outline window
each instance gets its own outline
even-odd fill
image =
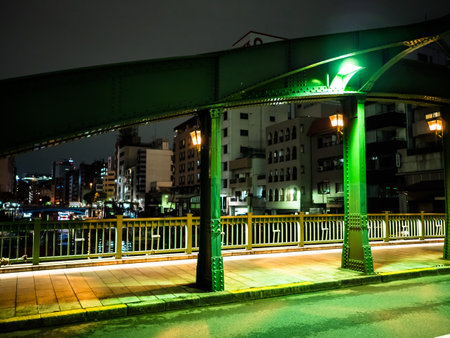
[[[225,111],[223,113],[223,120],[227,120],[228,118],[228,113],[229,112]]]
[[[297,135],[296,127],[294,126],[292,129],[292,138],[293,140],[296,139]]]
[[[228,128],[224,128],[223,127],[222,132],[223,137],[227,137],[228,135]]]
[[[281,169],[280,172],[280,180],[282,183],[285,179],[284,173],[284,169]]]
[[[284,189],[282,188],[281,187],[280,191],[279,195],[280,193],[279,199],[280,201],[284,201]]]
[[[318,171],[324,171],[341,170],[343,167],[343,158],[339,157],[334,157],[332,158],[319,159],[318,162]]]
[[[245,155],[246,154],[248,154],[249,150],[249,148],[245,146],[241,146],[240,148],[240,152]]]
[[[240,119],[243,119],[248,120],[248,113],[240,113]]]
[[[284,140],[284,131],[282,130],[280,130],[279,135],[279,142],[283,142]]]
[[[294,188],[293,191],[293,201],[297,201],[297,198],[298,192],[297,188]]]
[[[288,128],[286,128],[285,137],[286,141],[289,141],[290,139],[290,129]]]
[[[273,201],[273,193],[272,189],[269,189],[269,201]]]
[[[295,160],[297,157],[297,148],[294,146],[292,149],[292,160]]]
[[[223,179],[222,182],[222,188],[227,188],[228,187],[228,183],[226,182],[229,182],[225,179]]]
[[[278,176],[278,170],[275,170],[274,178],[274,182],[278,182],[279,177]]]
[[[293,167],[292,178],[293,180],[297,180],[297,167]]]
[[[223,149],[223,154],[227,154],[228,150],[228,149],[227,145],[223,145],[222,147]]]
[[[300,152],[303,153],[304,153],[304,146],[302,143],[300,146]]]
[[[318,138],[318,148],[323,148],[332,146],[342,143],[342,140],[340,139],[338,140],[336,134],[327,134],[329,135],[324,135]]]
[[[240,135],[243,136],[248,136],[248,130],[242,129],[240,131]]]
[[[291,172],[290,168],[286,168],[286,181],[290,181],[291,177]]]
[[[271,164],[272,162],[272,152],[269,152],[268,155],[268,163]]]
[[[278,162],[278,152],[276,151],[274,151],[273,156],[273,162],[276,163]]]
[[[223,171],[227,171],[228,169],[228,162],[224,162],[222,163]]]
[[[274,144],[278,143],[278,132],[275,131],[274,133],[274,137],[273,142]]]
[[[288,148],[286,149],[286,153],[285,157],[286,161],[289,161],[290,159],[290,148]]]
[[[282,148],[279,152],[279,161],[282,162],[284,161],[284,151]]]
[[[273,173],[274,172],[270,171],[268,179],[269,183],[271,183],[273,179]]]
[[[269,133],[267,139],[268,145],[271,145],[272,143],[272,133]]]
[[[300,124],[300,133],[304,133],[304,125],[302,124]]]
[[[275,122],[275,116],[270,116],[269,118],[270,122]]]
[[[300,172],[301,174],[305,174],[305,167],[306,166],[302,165],[300,167]]]
[[[318,194],[330,194],[330,187],[329,182],[319,182],[317,186]]]
[[[340,182],[336,183],[335,184],[335,189],[336,193],[342,193],[344,192],[344,188],[343,183],[338,183]]]
[[[279,201],[279,193],[278,189],[275,189],[275,192],[274,201]]]

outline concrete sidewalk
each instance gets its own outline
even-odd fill
[[[225,283],[226,291],[215,293],[204,292],[195,288],[196,260],[191,259],[143,263],[83,267],[77,268],[5,273],[0,274],[0,331],[4,332],[18,329],[60,324],[162,311],[232,302],[282,295],[338,288],[364,284],[386,282],[391,280],[450,273],[450,261],[442,259],[443,242],[431,244],[373,246],[372,250],[376,275],[365,276],[361,273],[340,268],[341,250],[337,249],[224,257]]]

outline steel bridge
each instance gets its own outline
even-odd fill
[[[203,55],[135,62],[78,69],[0,81],[0,96],[2,119],[0,138],[0,156],[36,149],[128,126],[195,113],[201,117],[203,140],[202,148],[201,199],[202,210],[199,245],[197,284],[205,289],[223,290],[223,261],[221,255],[220,188],[220,118],[224,109],[248,105],[275,104],[303,101],[341,100],[344,117],[344,174],[345,222],[342,267],[373,273],[372,255],[368,240],[366,190],[364,107],[366,101],[399,101],[432,106],[441,111],[444,121],[450,121],[450,92],[448,88],[450,73],[449,67],[416,62],[403,57],[427,45],[436,44],[449,56],[450,49],[444,39],[450,35],[450,14],[439,19],[411,25],[303,38]],[[443,139],[446,191],[446,235],[443,258],[450,258],[449,240],[450,182],[450,139],[447,127]]]

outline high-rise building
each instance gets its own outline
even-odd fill
[[[75,169],[74,164],[72,159],[66,159],[53,162],[52,174],[53,182],[53,197],[52,204],[57,205],[66,205],[68,202],[66,194],[67,193],[66,186],[66,174],[70,171]]]
[[[157,182],[166,182],[166,185],[171,185],[171,175],[172,157],[173,153],[169,148],[169,142],[166,140],[159,139],[149,144],[127,145],[117,147],[117,162],[116,166],[117,170],[116,201],[125,206],[126,209],[143,211],[145,207],[145,194],[150,191],[151,185]]]

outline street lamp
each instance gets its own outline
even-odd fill
[[[198,151],[200,152],[201,148],[201,131],[199,130],[193,130],[195,131],[191,131],[190,134],[192,142],[193,145],[196,146]]]
[[[338,136],[343,134],[343,129],[344,123],[343,118],[343,114],[336,113],[336,114],[329,116],[330,122],[331,122],[331,126],[337,130]]]
[[[437,137],[442,138],[443,136],[443,120],[440,112],[432,112],[434,113],[426,114],[425,118],[428,124],[429,128],[431,132],[434,132]]]

